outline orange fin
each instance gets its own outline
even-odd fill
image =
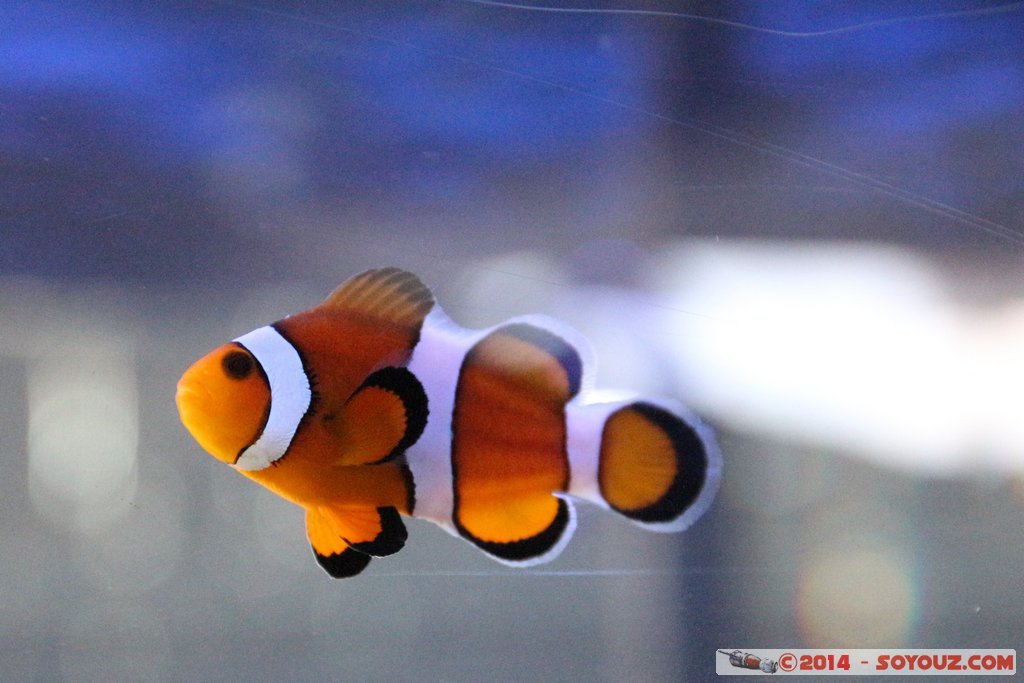
[[[702,512],[717,485],[717,457],[698,429],[678,415],[651,403],[639,401],[623,406],[608,416],[603,428],[598,467],[598,482],[602,498],[613,509],[638,524],[653,530],[676,531],[686,527]]]
[[[345,578],[357,575],[370,563],[370,556],[351,548],[332,523],[331,519],[318,511],[307,510],[306,519],[307,536],[310,542],[316,560],[327,573],[334,578]]]
[[[362,315],[382,322],[389,323],[414,331],[417,338],[422,322],[433,306],[434,300],[432,293],[415,275],[397,268],[384,268],[366,271],[349,279],[333,291],[321,305],[326,308]]]
[[[427,397],[420,382],[408,369],[400,367],[387,367],[371,374],[348,401],[332,427],[339,441],[339,449],[343,455],[337,465],[355,465],[383,463],[396,458],[420,438],[427,423]]]
[[[376,508],[354,507],[323,507],[307,510],[306,522],[308,536],[316,554],[328,556],[337,554],[349,548],[364,554],[378,557],[393,554],[403,547],[407,538],[407,531],[396,508],[385,506]]]
[[[569,482],[569,465],[566,450],[565,403],[579,391],[582,364],[576,349],[555,334],[530,324],[516,323],[499,328],[482,339],[467,353],[460,372],[453,416],[452,466],[455,497],[453,522],[461,535],[495,558],[510,564],[527,565],[549,560],[558,553],[571,536],[575,522],[572,505],[558,494],[566,490]]]
[[[363,540],[350,539],[350,544],[353,549],[375,557],[387,556],[395,553],[402,549],[407,539],[407,530],[396,507],[378,507],[374,512],[377,520],[371,525],[367,525],[360,530]]]

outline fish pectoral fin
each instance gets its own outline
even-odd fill
[[[306,520],[308,537],[319,562],[330,573],[326,563],[344,560],[344,566],[348,567],[360,559],[348,553],[357,553],[367,558],[358,569],[365,567],[371,557],[380,557],[398,552],[404,545],[407,538],[407,530],[396,508],[389,506],[375,507],[323,507],[307,510]],[[337,561],[330,558],[345,556]]]
[[[337,419],[334,431],[340,442],[338,465],[378,464],[392,460],[400,455],[422,436],[427,420],[427,397],[421,384],[409,370],[403,367],[387,367],[372,373],[346,403]]]
[[[327,308],[369,317],[383,323],[390,323],[413,331],[417,335],[424,319],[434,305],[433,293],[414,275],[404,270],[392,267],[366,271],[351,278],[334,290],[321,305]]]

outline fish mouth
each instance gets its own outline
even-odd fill
[[[211,455],[230,464],[230,460],[225,458],[215,436],[216,428],[210,423],[215,400],[211,391],[200,382],[186,375],[179,382],[176,389],[175,400],[180,419],[183,425],[189,433],[203,449]]]
[[[196,436],[194,426],[199,415],[203,412],[201,408],[202,402],[210,400],[210,392],[195,383],[182,378],[176,387],[175,401],[179,416],[183,424],[192,435]]]
[[[180,415],[184,422],[187,413],[195,412],[197,407],[203,403],[211,400],[212,396],[208,388],[201,383],[196,381],[186,373],[179,381],[176,387],[175,401]]]

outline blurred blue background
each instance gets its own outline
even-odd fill
[[[712,677],[716,647],[1020,647],[1024,429],[1020,428],[1024,333],[1024,3],[954,1],[811,3],[599,2],[574,9],[637,9],[649,14],[532,11],[463,1],[207,2],[11,2],[0,19],[0,305],[0,544],[0,670],[13,680],[679,680]],[[351,582],[329,582],[308,554],[299,511],[256,488],[200,452],[176,420],[172,387],[186,365],[215,344],[315,303],[349,274],[385,264],[419,272],[456,321],[482,327],[517,313],[542,312],[565,318],[592,339],[600,358],[599,384],[679,397],[718,428],[726,464],[725,487],[709,515],[682,536],[648,535],[601,511],[582,509],[579,534],[562,557],[541,571],[510,572],[427,524],[413,524],[409,548]]]

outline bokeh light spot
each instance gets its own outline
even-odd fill
[[[916,614],[914,576],[909,560],[899,549],[882,545],[861,544],[854,550],[835,547],[810,557],[803,567],[796,595],[798,621],[808,647],[825,647],[840,643],[848,647],[896,647],[907,642],[912,632]]]
[[[36,510],[59,525],[82,531],[97,531],[109,526],[122,517],[132,499],[137,482],[138,413],[136,383],[133,362],[119,355],[75,353],[70,348],[65,353],[34,359],[30,366],[28,381],[29,426],[28,432],[29,484]]]

